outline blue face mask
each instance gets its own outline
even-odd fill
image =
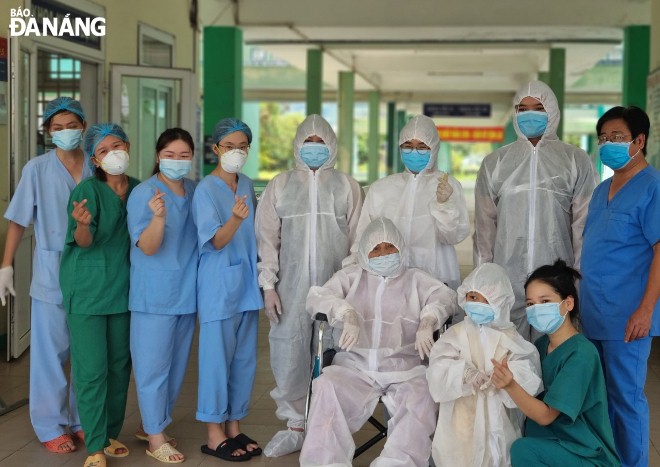
[[[399,252],[391,254],[372,258],[368,261],[370,269],[375,273],[379,275],[387,277],[392,275],[396,273],[399,268],[401,263],[400,254]]]
[[[526,308],[527,319],[530,325],[540,333],[549,334],[556,332],[563,323],[568,312],[562,316],[560,310],[560,304],[564,301],[557,303],[552,303],[536,304]]]
[[[167,159],[161,158],[159,164],[160,172],[166,177],[171,180],[179,180],[186,176],[191,171],[192,165],[192,160],[183,160]]]
[[[316,169],[322,166],[329,158],[330,154],[329,149],[325,143],[305,142],[300,149],[300,157],[307,166],[312,169]]]
[[[474,322],[479,325],[484,325],[494,321],[495,317],[495,312],[491,305],[478,302],[467,302],[462,306],[468,317]]]
[[[540,137],[546,131],[548,120],[548,116],[547,112],[539,111],[526,111],[517,113],[517,119],[518,127],[526,138],[533,138]]]
[[[66,151],[70,151],[79,147],[82,140],[82,129],[66,129],[62,130],[56,131],[51,134],[53,143],[59,148]]]
[[[430,159],[430,149],[415,149],[410,152],[402,152],[402,160],[405,166],[409,170],[414,173],[418,173],[425,169],[429,163]]]
[[[617,170],[625,167],[632,159],[629,155],[629,148],[632,142],[610,142],[608,141],[598,146],[598,152],[602,163],[614,170]]]

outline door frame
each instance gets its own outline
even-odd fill
[[[195,140],[197,151],[200,157],[203,151],[196,136],[198,124],[197,117],[197,77],[190,69],[176,68],[167,68],[131,65],[117,64],[110,64],[110,122],[121,122],[121,93],[122,77],[126,77],[181,80],[180,97],[180,106],[173,111],[177,114],[178,126],[189,131]],[[198,173],[194,174],[199,178],[201,174],[201,164]],[[192,179],[196,177],[191,174]]]

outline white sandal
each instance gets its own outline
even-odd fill
[[[146,450],[146,454],[151,457],[161,462],[171,464],[176,464],[184,462],[185,459],[171,460],[170,457],[174,455],[184,455],[167,442],[166,442],[153,452],[149,451],[149,449]]]

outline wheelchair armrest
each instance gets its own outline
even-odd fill
[[[327,318],[326,314],[322,313],[317,313],[315,316],[315,320],[318,321],[328,322],[328,318]]]

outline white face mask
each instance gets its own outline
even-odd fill
[[[111,175],[120,175],[125,173],[129,165],[129,154],[123,150],[113,150],[108,152],[100,163],[102,169],[107,173]]]
[[[241,170],[245,163],[247,158],[247,152],[243,151],[239,149],[234,149],[220,155],[221,166],[223,170],[229,173],[237,173]]]

